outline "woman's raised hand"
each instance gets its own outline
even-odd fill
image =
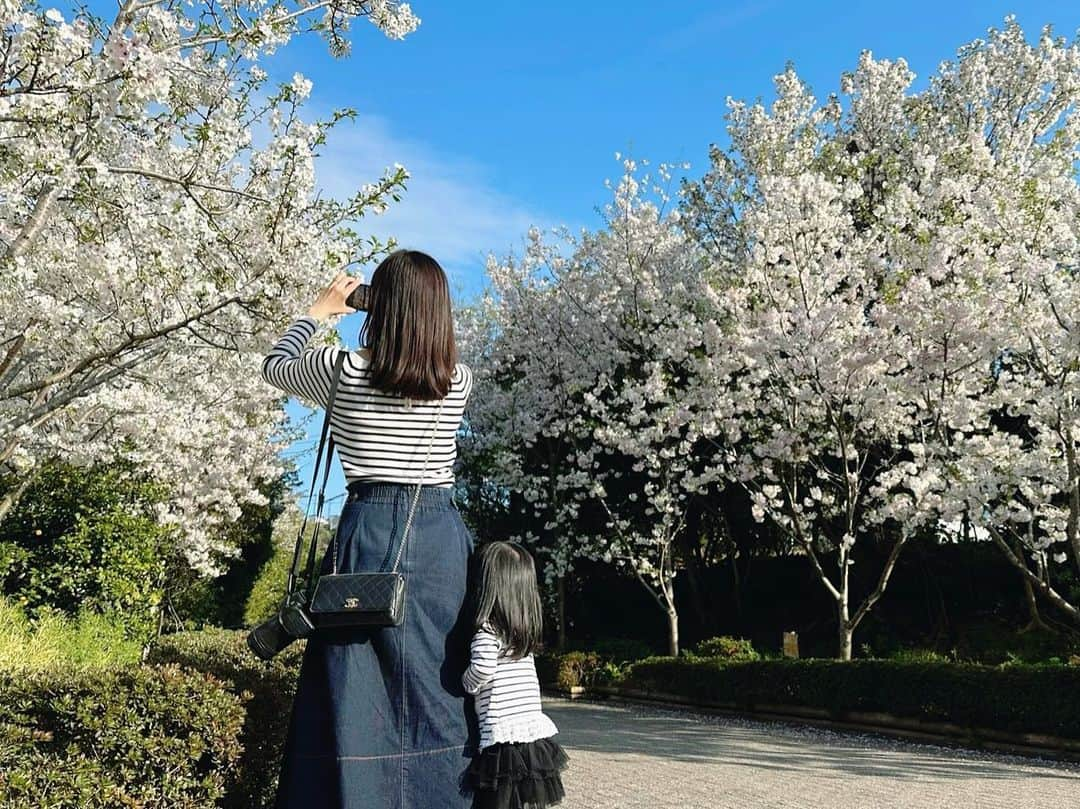
[[[347,305],[346,301],[350,293],[363,282],[360,278],[355,278],[343,272],[337,275],[334,279],[319,295],[308,311],[308,315],[318,320],[322,320],[336,314],[347,314],[358,311]]]

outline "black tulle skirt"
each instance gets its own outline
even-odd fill
[[[472,761],[466,774],[469,785],[476,795],[475,809],[539,809],[559,803],[565,794],[560,774],[570,761],[562,747],[552,737],[528,742],[497,743],[484,748]]]

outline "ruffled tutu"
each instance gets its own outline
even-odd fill
[[[475,809],[539,809],[559,803],[565,795],[560,773],[569,764],[569,758],[561,746],[551,737],[528,742],[501,742],[484,748],[472,761],[466,773],[466,779],[470,789],[476,793]]]

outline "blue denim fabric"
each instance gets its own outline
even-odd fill
[[[464,613],[467,567],[475,542],[452,500],[450,488],[424,486],[421,493],[400,567],[407,580],[403,623],[398,627],[318,629],[306,642],[281,768],[275,809],[451,809],[470,806],[473,797],[461,791],[462,776],[477,745],[476,720],[472,701],[459,682],[468,662],[469,625]],[[338,528],[338,572],[389,570],[399,545],[415,485],[378,482],[362,484],[345,504]],[[331,571],[331,551],[329,547],[321,562],[320,572]]]

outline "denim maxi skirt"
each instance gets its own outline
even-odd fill
[[[452,499],[450,487],[423,486],[400,567],[407,580],[403,621],[398,627],[344,627],[316,630],[306,642],[280,770],[275,809],[451,809],[471,806],[472,796],[461,791],[462,777],[476,751],[478,733],[472,698],[465,693],[460,680],[467,665],[471,628],[465,612],[467,565],[475,542]],[[381,482],[353,483],[338,526],[338,572],[366,572],[390,569],[401,540],[415,485]],[[321,561],[320,572],[331,572],[332,544]]]

